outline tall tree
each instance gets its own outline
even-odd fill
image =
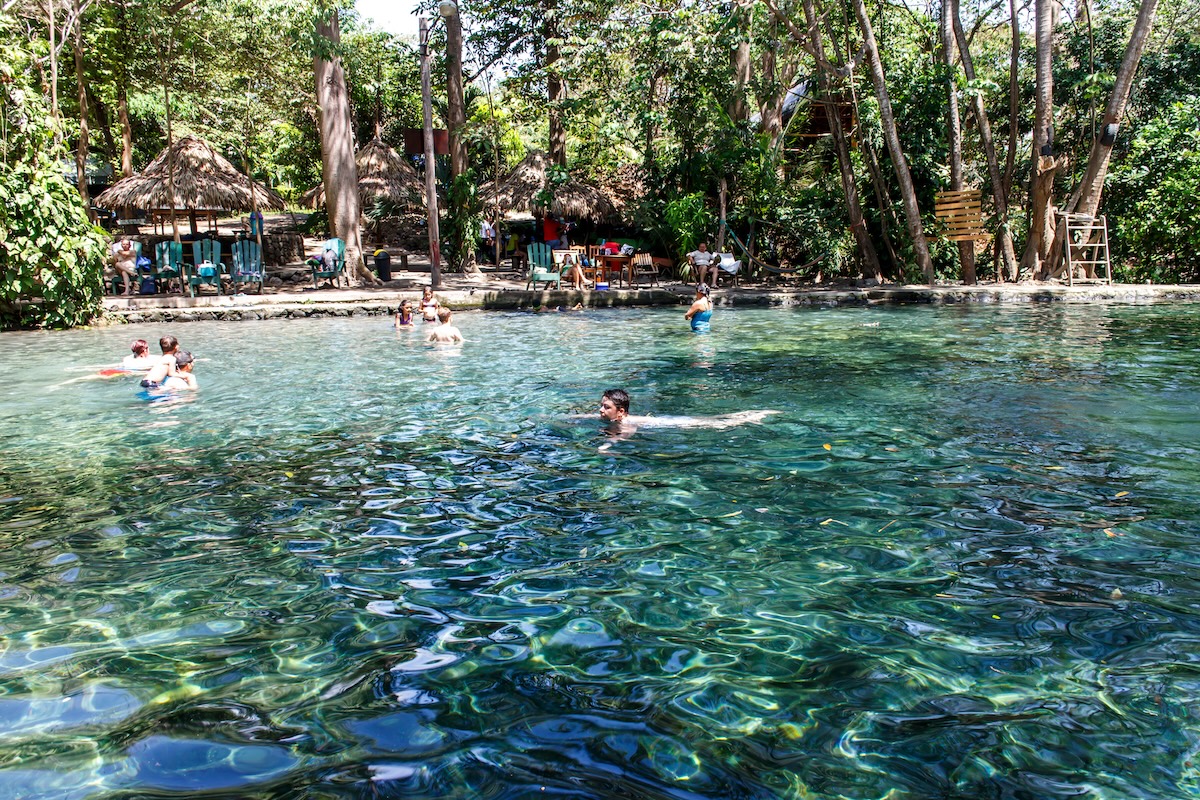
[[[1098,209],[1111,154],[1122,121],[1132,88],[1134,77],[1150,34],[1159,0],[1142,0],[1124,56],[1115,78],[1115,82],[1101,122],[1101,135],[1094,138],[1084,176],[1068,204],[1068,211],[1094,216]]]
[[[843,125],[841,109],[845,107],[844,101],[833,89],[834,77],[831,73],[831,65],[827,62],[823,40],[813,0],[803,0],[803,9],[812,53],[815,59],[820,98],[835,147],[844,199],[851,230],[855,240],[861,268],[865,277],[882,280],[882,268],[863,215],[857,185],[857,180],[847,135]]]
[[[950,166],[950,187],[952,191],[963,192],[962,135],[961,120],[959,115],[958,92],[955,77],[955,45],[952,18],[955,12],[952,0],[942,0],[941,14],[939,20],[939,29],[947,95],[947,129]],[[976,284],[975,263],[975,240],[958,241],[959,254],[963,283],[969,285]]]
[[[879,107],[884,136],[901,191],[907,225],[919,267],[931,286],[935,281],[933,266],[924,232],[914,186],[907,159],[900,143],[877,43],[864,0],[854,0],[854,9],[864,40],[865,51]]]
[[[78,187],[82,201],[90,218],[94,218],[94,213],[91,209],[87,172],[87,164],[89,141],[88,114],[88,100],[87,83],[84,71],[83,26],[83,8],[81,0],[73,0],[73,46],[79,110],[79,133],[76,150],[76,167]]]
[[[995,238],[995,245],[1001,261],[999,275],[1001,279],[1015,280],[1017,275],[1017,265],[1009,221],[1007,182],[1001,174],[990,123],[982,92],[975,91],[973,99],[974,111],[989,174],[998,223]],[[950,7],[950,16],[965,76],[973,84],[976,80],[976,73],[970,47],[961,22],[958,0],[946,0]]]
[[[339,53],[340,31],[337,8],[332,8],[318,15],[316,23],[317,51],[313,57],[319,127],[321,134],[322,167],[328,217],[334,235],[343,240],[346,246],[346,261],[356,276],[367,283],[375,283],[376,279],[366,267],[363,259],[360,234],[360,206],[351,117],[344,74]]]
[[[1022,261],[1022,268],[1032,271],[1039,280],[1048,277],[1042,269],[1051,250],[1053,238],[1053,208],[1051,203],[1054,179],[1059,164],[1054,153],[1053,106],[1053,81],[1052,62],[1055,0],[1036,0],[1036,93],[1032,153],[1033,173],[1031,181],[1030,212],[1031,225]]]
[[[547,91],[549,127],[548,156],[551,164],[563,167],[567,165],[566,142],[566,130],[563,118],[564,110],[563,105],[566,98],[566,88],[560,69],[561,49],[560,51],[561,31],[558,4],[558,0],[546,0],[543,24],[544,47],[543,62],[547,84]]]

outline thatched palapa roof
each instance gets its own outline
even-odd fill
[[[376,198],[383,198],[399,204],[421,204],[426,189],[410,164],[395,150],[379,139],[375,139],[358,149],[356,157],[359,191],[363,207]],[[318,184],[302,196],[301,203],[306,207],[315,209],[325,206],[324,184]]]
[[[183,210],[200,208],[239,211],[251,210],[254,206],[252,196],[257,198],[257,207],[261,210],[283,210],[283,200],[273,191],[250,179],[201,139],[189,135],[176,139],[171,149],[173,153],[175,195],[172,202],[170,193],[168,149],[164,149],[142,172],[121,180],[96,198],[96,205],[111,209],[126,207],[153,209],[174,208]]]
[[[560,185],[549,187],[545,153],[536,150],[530,152],[520,164],[500,183],[489,182],[482,185],[480,192],[485,209],[499,208],[503,212],[546,213],[579,219],[586,218],[598,221],[615,213],[613,205],[601,190],[592,185],[572,178]],[[553,198],[548,208],[542,204],[542,189],[551,189]]]

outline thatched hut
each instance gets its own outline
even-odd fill
[[[571,178],[559,185],[550,186],[545,153],[535,150],[530,152],[514,170],[498,184],[489,181],[481,186],[480,193],[485,209],[498,208],[503,214],[512,211],[539,214],[547,213],[578,219],[590,219],[597,222],[616,213],[614,207],[602,190],[590,184]],[[548,207],[544,202],[547,193],[551,197]]]
[[[377,138],[358,149],[356,157],[359,190],[362,207],[364,211],[372,200],[379,198],[389,200],[397,204],[418,206],[423,203],[425,187],[410,164],[395,150]],[[301,204],[312,209],[325,207],[325,193],[323,183],[312,188],[301,197]]]
[[[284,202],[276,193],[252,180],[219,154],[207,143],[197,137],[185,136],[176,140],[171,148],[164,149],[142,172],[121,180],[97,197],[95,201],[98,206],[110,209],[133,207],[151,210],[174,209],[188,213],[193,233],[196,233],[196,211],[201,210],[247,211],[256,207],[260,210],[283,210]],[[171,183],[169,172],[173,161],[174,197],[170,193]]]

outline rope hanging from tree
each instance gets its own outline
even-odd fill
[[[823,256],[805,264],[787,268],[769,264],[759,259],[751,253],[747,245],[740,240],[725,220],[721,220],[720,225],[728,234],[748,262],[774,274],[786,274],[795,273],[816,265],[823,260]],[[774,224],[763,220],[756,220],[769,225]]]

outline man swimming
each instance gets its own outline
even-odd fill
[[[669,416],[633,416],[629,414],[630,400],[628,393],[622,389],[609,389],[603,393],[600,404],[600,419],[609,433],[621,438],[631,435],[640,427],[665,428],[696,428],[719,429],[760,422],[767,417],[780,412],[773,410],[750,410],[709,417]]]

